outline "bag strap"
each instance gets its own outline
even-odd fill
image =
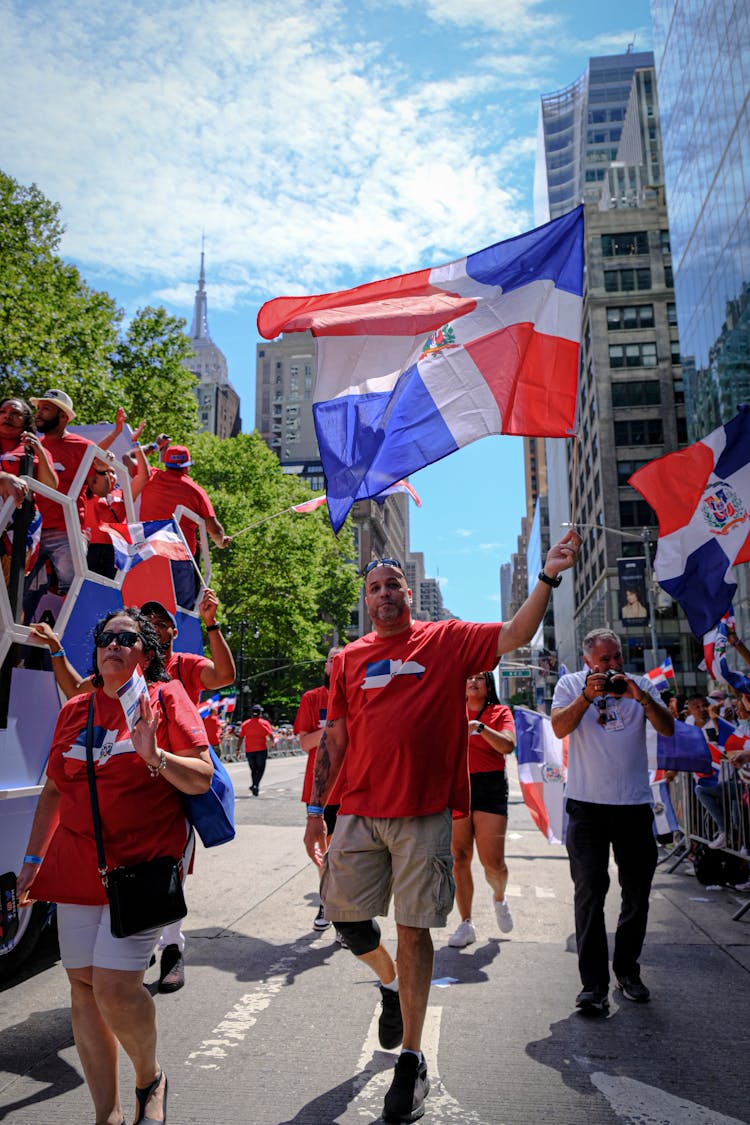
[[[96,784],[93,756],[94,695],[92,692],[89,701],[86,732],[86,758],[89,792],[92,810],[93,823],[100,877],[106,886],[107,867],[102,838],[101,821]]]

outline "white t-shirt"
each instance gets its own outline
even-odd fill
[[[654,804],[650,786],[646,742],[645,715],[642,705],[633,699],[608,695],[605,709],[592,704],[584,714],[577,728],[568,735],[568,769],[565,796],[590,803],[620,805]],[[581,671],[561,677],[556,686],[551,710],[571,704],[583,689],[588,671]],[[631,676],[641,691],[650,695],[658,704],[662,699],[648,678],[640,676]],[[603,725],[597,721],[602,713],[607,720]]]

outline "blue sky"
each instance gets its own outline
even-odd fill
[[[255,317],[262,302],[280,294],[327,291],[450,260],[533,226],[532,193],[539,95],[565,87],[582,73],[590,56],[652,47],[648,0],[564,0],[377,0],[350,3],[259,0],[102,1],[0,0],[0,167],[23,183],[34,182],[61,205],[66,231],[61,251],[94,287],[108,290],[129,315],[147,303],[160,303],[190,321],[204,231],[211,335],[227,356],[231,380],[241,396],[244,429],[254,423]],[[498,568],[514,551],[525,504],[521,439],[488,438],[413,476],[424,506],[412,509],[412,549],[424,551],[428,574],[440,577],[449,609],[466,619],[494,620],[499,614]]]

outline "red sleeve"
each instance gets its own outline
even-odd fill
[[[482,717],[482,721],[493,730],[500,732],[507,731],[515,733],[515,725],[512,712],[510,708],[504,705],[495,705],[487,708]]]
[[[327,706],[327,721],[337,720],[345,716],[347,712],[345,668],[343,651],[334,657],[330,679],[330,685]]]
[[[294,733],[298,735],[312,732],[319,729],[319,716],[317,713],[313,714],[314,710],[312,703],[313,696],[312,692],[306,692],[302,696],[298,710],[294,721],[293,728]]]
[[[197,709],[188,696],[182,684],[174,680],[167,683],[151,685],[150,696],[161,702],[161,711],[157,731],[157,742],[160,747],[177,754],[185,753],[197,749],[204,749],[208,746],[206,731]]]
[[[52,740],[46,773],[58,787],[64,778],[62,754],[81,736],[81,745],[85,745],[85,735],[90,694],[73,697],[64,704],[59,712]]]

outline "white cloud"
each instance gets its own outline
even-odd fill
[[[455,531],[456,536],[460,538],[467,538],[471,537],[474,533],[473,531],[468,529],[462,528],[457,528]]]

